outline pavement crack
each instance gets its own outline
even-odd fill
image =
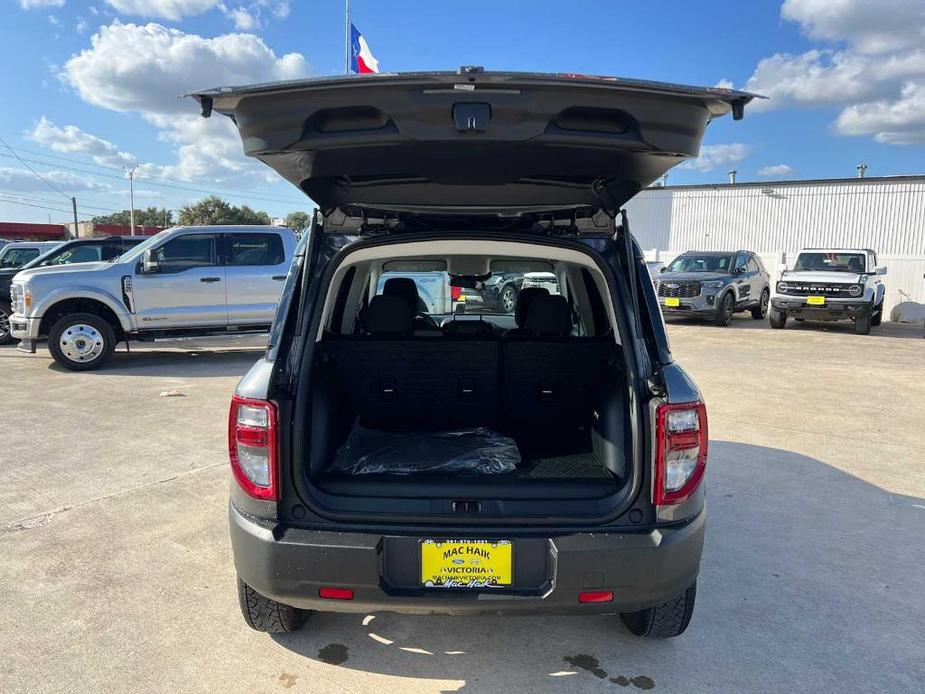
[[[119,490],[103,495],[87,499],[77,503],[63,505],[55,509],[17,520],[0,527],[0,539],[20,532],[47,525],[54,517],[63,513],[95,503],[140,492],[161,485],[224,466],[224,462],[205,466],[182,472],[135,487]]]

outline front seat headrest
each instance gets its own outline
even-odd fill
[[[515,322],[518,328],[524,328],[528,311],[531,304],[537,297],[544,296],[549,296],[548,289],[541,287],[528,287],[521,290],[518,296],[515,308]]]
[[[395,277],[387,279],[383,286],[382,296],[398,297],[402,298],[407,304],[413,316],[419,313],[426,312],[426,307],[420,297],[416,284],[413,279],[405,277]]]
[[[377,295],[372,298],[365,312],[365,329],[371,335],[405,335],[411,332],[412,326],[412,315],[404,299],[396,296]]]
[[[572,327],[571,309],[566,299],[561,295],[540,296],[532,301],[528,310],[525,326],[525,330],[529,333],[544,336],[566,336],[571,333]]]

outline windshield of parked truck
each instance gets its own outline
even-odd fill
[[[131,262],[141,258],[145,251],[161,241],[173,230],[171,229],[166,229],[150,237],[150,238],[136,246],[129,251],[118,257],[114,258],[112,262]]]
[[[666,272],[699,272],[722,273],[729,273],[731,269],[733,260],[733,255],[683,255],[676,258],[666,267]]]
[[[796,271],[829,271],[859,273],[865,272],[865,261],[863,253],[821,252],[799,253],[794,269]]]

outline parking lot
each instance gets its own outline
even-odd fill
[[[248,630],[238,611],[227,531],[226,413],[232,387],[259,354],[259,341],[185,343],[120,353],[100,372],[74,373],[58,370],[43,347],[36,356],[1,347],[0,557],[0,691],[454,691],[481,692],[512,691],[920,691],[925,677],[925,345],[921,327],[885,324],[862,338],[847,323],[824,328],[803,323],[782,331],[739,315],[727,329],[683,321],[669,326],[674,354],[701,386],[710,412],[709,528],[693,622],[682,638],[660,642],[635,639],[615,617],[442,617],[314,614],[301,633],[272,637]]]

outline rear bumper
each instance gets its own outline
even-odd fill
[[[771,301],[771,307],[777,311],[793,317],[811,320],[847,320],[865,316],[871,312],[871,303],[863,301],[827,300],[825,304],[820,306],[806,304],[806,298],[796,297],[773,297]]]
[[[418,570],[417,537],[301,529],[260,521],[244,515],[232,504],[230,508],[231,539],[237,575],[261,594],[298,608],[340,612],[384,611],[415,614],[544,613],[591,613],[631,611],[660,604],[684,591],[697,577],[704,539],[705,511],[683,525],[642,533],[576,533],[547,537],[503,535],[513,541],[515,588],[492,592],[465,592],[419,588],[415,583]],[[613,591],[614,602],[579,604],[578,593],[582,591]],[[353,589],[354,600],[319,599],[319,588],[325,586]],[[518,575],[532,574],[536,579],[517,584]],[[459,537],[472,537],[472,533],[459,533]]]

